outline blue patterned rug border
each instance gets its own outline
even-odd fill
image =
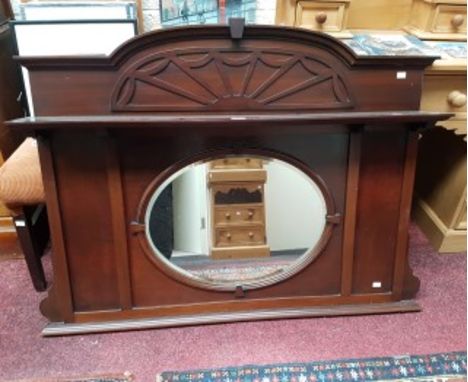
[[[215,369],[196,370],[177,372],[178,371],[164,372],[156,377],[158,382],[349,382],[406,380],[446,376],[466,376],[466,370],[467,352],[463,351],[437,354],[387,357],[355,359],[347,359],[301,363],[296,363],[261,365],[244,365],[236,367],[226,367]]]

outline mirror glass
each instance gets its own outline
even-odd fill
[[[327,209],[324,197],[318,185],[307,175],[297,168],[281,160],[256,156],[227,156],[220,159],[194,163],[171,176],[152,195],[146,213],[146,234],[154,255],[186,276],[217,284],[242,285],[286,271],[304,256],[311,256],[313,248],[317,245],[325,229]]]

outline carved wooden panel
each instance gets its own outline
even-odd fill
[[[150,54],[135,62],[123,70],[117,81],[112,94],[111,107],[112,111],[153,111],[181,110],[241,110],[298,109],[312,110],[333,109],[345,109],[353,107],[352,96],[343,74],[337,65],[324,62],[319,58],[292,51],[286,52],[273,49],[263,50],[205,49],[182,49]]]

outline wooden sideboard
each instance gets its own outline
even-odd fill
[[[421,309],[412,299],[420,286],[408,263],[407,251],[410,210],[419,132],[452,115],[418,111],[424,70],[435,57],[392,58],[357,57],[347,46],[324,34],[289,28],[245,26],[239,20],[228,26],[188,27],[150,33],[128,41],[109,57],[23,57],[20,62],[29,69],[36,117],[13,121],[12,128],[37,134],[52,236],[54,283],[40,309],[51,322],[43,333],[52,335],[258,319],[412,311]],[[173,175],[199,161],[223,159],[227,156],[261,156],[280,160],[313,184],[323,198],[323,227],[317,242],[295,261],[261,277],[222,282],[196,275],[176,266],[151,244],[151,206]],[[287,229],[299,229],[293,220]],[[270,261],[273,256],[256,259]]]

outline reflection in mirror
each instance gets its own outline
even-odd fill
[[[152,196],[146,212],[146,233],[151,247],[155,254],[183,273],[204,281],[237,285],[283,272],[305,255],[310,255],[322,236],[326,223],[326,203],[320,188],[310,177],[295,167],[283,161],[264,157],[228,156],[220,159],[196,163],[186,167],[172,176],[159,187]]]

